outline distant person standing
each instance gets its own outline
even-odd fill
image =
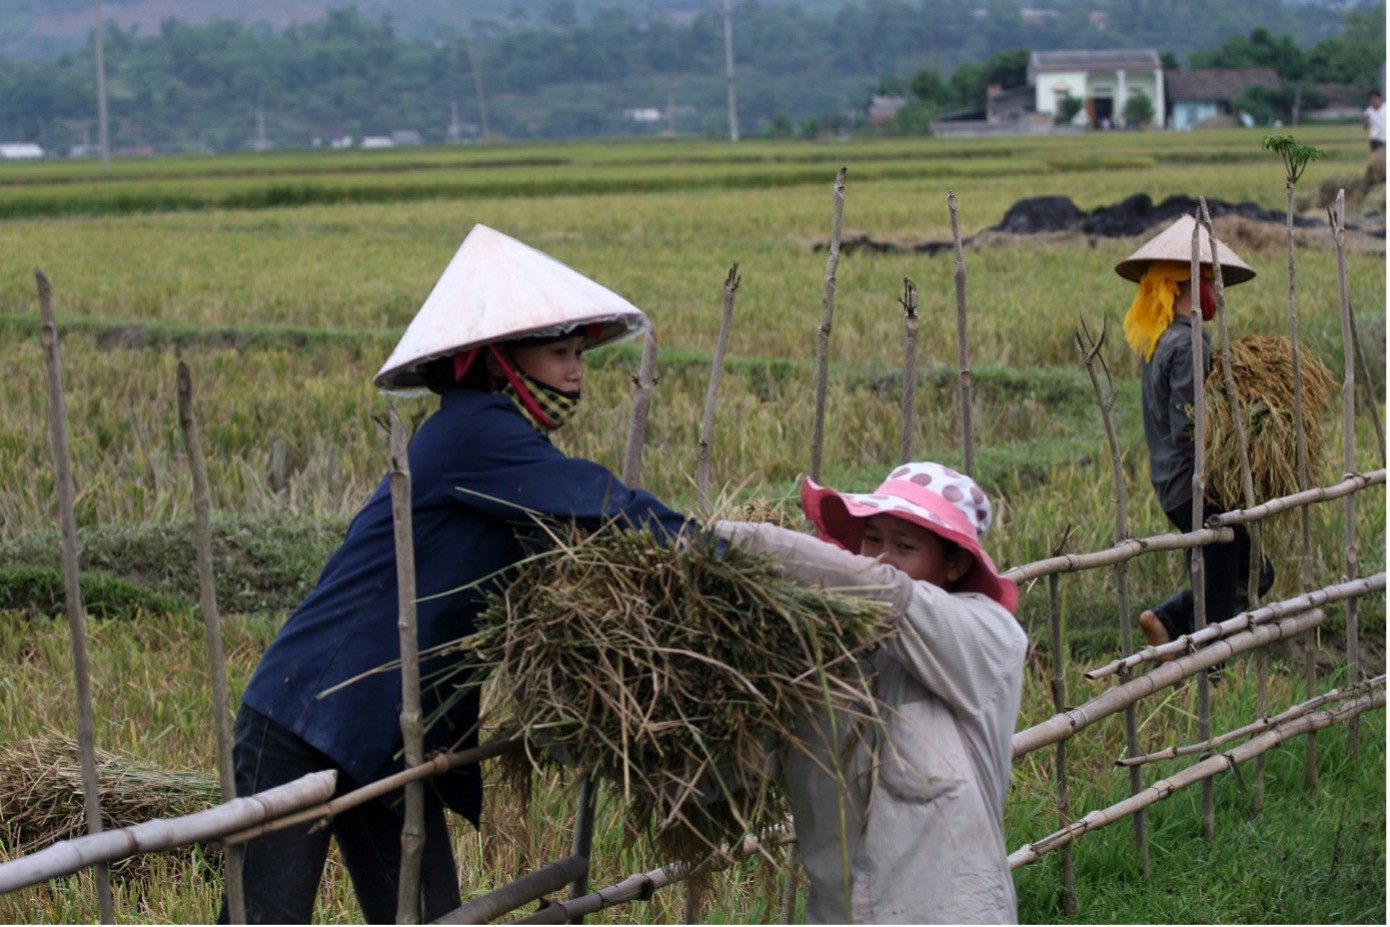
[[[1370,151],[1384,148],[1386,143],[1386,115],[1381,92],[1373,90],[1369,95],[1369,104],[1364,111],[1363,124],[1368,131]]]

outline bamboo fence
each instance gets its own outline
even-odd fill
[[[1162,647],[1147,647],[1088,674],[1092,679],[1118,673],[1119,683],[1080,706],[1068,708],[1059,665],[1053,668],[1055,715],[1014,734],[1014,758],[1049,745],[1058,745],[1058,814],[1066,826],[1010,855],[1010,867],[1024,866],[1096,829],[1132,816],[1136,823],[1136,848],[1147,862],[1147,843],[1142,833],[1143,809],[1188,785],[1202,783],[1209,798],[1212,777],[1296,735],[1312,738],[1317,730],[1384,706],[1384,676],[1363,684],[1350,677],[1347,690],[1314,694],[1311,675],[1307,700],[1280,713],[1215,736],[1209,729],[1207,671],[1239,655],[1318,627],[1326,617],[1320,606],[1385,590],[1384,572],[1356,577],[1353,494],[1385,483],[1385,470],[1354,474],[1348,452],[1345,478],[1331,486],[1308,488],[1305,476],[1297,494],[1257,503],[1247,495],[1245,508],[1215,516],[1200,528],[1200,503],[1194,503],[1194,531],[1137,539],[1127,537],[1123,491],[1117,491],[1115,543],[1107,549],[1076,554],[1062,553],[1065,536],[1051,557],[1003,572],[1018,581],[1048,576],[1056,629],[1062,574],[1111,566],[1123,583],[1127,561],[1146,553],[1194,549],[1193,578],[1200,630]],[[99,833],[99,810],[88,810],[94,832],[0,864],[0,893],[93,866],[100,877],[105,863],[158,849],[210,840],[230,847],[293,824],[325,820],[345,809],[460,766],[523,748],[519,738],[488,742],[470,751],[418,759],[401,772],[334,799],[334,774],[326,771],[253,797],[235,799],[198,814]],[[1297,509],[1307,524],[1309,506],[1344,498],[1348,514],[1346,574],[1341,582],[1314,591],[1305,533],[1303,595],[1247,611],[1217,625],[1205,626],[1201,579],[1203,546],[1232,540],[1232,525],[1255,523],[1276,513]],[[783,828],[747,838],[696,867],[667,866],[632,876],[613,887],[587,893],[588,849],[502,887],[449,916],[456,924],[492,919],[570,883],[571,899],[548,904],[518,923],[573,922],[597,910],[649,896],[657,889],[796,839],[790,821]],[[1126,756],[1117,761],[1130,770],[1131,797],[1073,820],[1066,788],[1064,742],[1121,710],[1127,714]],[[1197,676],[1203,717],[1198,743],[1140,756],[1132,721],[1135,702]],[[811,470],[819,476],[824,428],[824,396],[844,195],[845,168],[836,177],[832,231],[823,288]],[[655,381],[656,339],[647,335],[623,476],[628,483],[639,483],[641,445],[650,393]],[[958,329],[964,428],[961,437],[969,471],[973,453],[963,260],[953,193],[948,200],[957,241]],[[1138,768],[1155,759],[1202,753],[1248,735],[1245,743],[1144,787]],[[44,344],[49,348],[56,448],[61,438],[61,388],[47,282],[40,274],[40,302],[45,305]],[[1081,344],[1106,424],[1113,456],[1119,457],[1108,415],[1115,392],[1102,390],[1093,366],[1101,343]],[[1126,651],[1131,648],[1127,594],[1122,592],[1122,635]],[[1344,351],[1352,352],[1348,301],[1343,297]],[[408,487],[403,453],[393,439],[393,462]],[[726,317],[737,285],[736,265],[726,282]],[[592,799],[581,794],[576,844],[584,842],[583,806]],[[1132,677],[1137,666],[1173,654],[1177,657]],[[903,306],[914,319],[915,289],[909,282]],[[1205,837],[1213,839],[1209,799],[1201,822]],[[1356,674],[1355,641],[1348,641],[1348,671]],[[1198,383],[1196,414],[1201,435],[1203,389]],[[1201,352],[1200,321],[1194,321],[1193,352]],[[79,742],[90,737],[90,718],[79,722]],[[1344,386],[1344,404],[1354,404],[1353,385]],[[910,421],[904,418],[904,451],[910,446]],[[1054,638],[1053,659],[1060,661],[1065,648]],[[103,921],[112,921],[108,897],[101,908]],[[1203,476],[1200,468],[1193,485],[1200,500]],[[62,453],[54,453],[60,473],[67,464]],[[402,906],[397,919],[408,922],[412,914]],[[1297,326],[1290,280],[1291,325]],[[80,636],[74,626],[74,651],[80,654]],[[1319,707],[1334,701],[1347,702],[1336,709]],[[1194,231],[1193,262],[1199,242]],[[1074,912],[1074,897],[1063,902]],[[702,443],[712,439],[702,428]]]

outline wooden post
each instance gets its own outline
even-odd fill
[[[1205,374],[1206,370],[1200,295],[1200,225],[1194,222],[1191,240],[1190,285],[1191,315],[1191,348],[1193,357],[1194,465],[1192,492],[1192,527],[1196,528],[1204,522],[1206,451]],[[1191,578],[1194,607],[1194,631],[1206,626],[1205,564],[1204,547],[1193,548],[1191,562]],[[1209,673],[1199,673],[1197,681],[1199,738],[1211,737],[1210,694]],[[1204,780],[1202,788],[1202,836],[1209,844],[1214,838],[1214,790],[1210,780]]]
[[[837,174],[833,190],[833,212],[826,267],[823,280],[822,305],[822,317],[818,332],[817,365],[814,393],[814,414],[810,474],[812,480],[820,481],[824,434],[826,395],[828,387],[828,367],[829,345],[834,312],[835,276],[840,254],[845,186],[847,167],[842,167]]]
[[[643,352],[638,375],[633,380],[636,390],[630,423],[622,475],[623,482],[630,487],[637,487],[641,481],[641,457],[651,400],[651,393],[656,382],[655,369],[658,346],[655,330],[649,330],[644,338]]]
[[[50,398],[50,423],[60,515],[66,610],[70,631],[78,715],[76,735],[83,774],[84,811],[89,835],[103,830],[100,806],[100,796],[95,757],[95,731],[85,633],[85,616],[81,596],[76,535],[74,489],[67,437],[65,403],[58,339],[49,281],[41,271],[35,270],[41,317],[41,341],[44,349]],[[115,924],[108,868],[104,861],[93,865],[101,923]]]
[[[1061,714],[1067,707],[1065,676],[1066,658],[1062,624],[1059,574],[1053,574],[1048,577],[1052,664],[1051,689],[1055,711]],[[1054,775],[1057,805],[1056,810],[1060,826],[1065,827],[1071,820],[1066,764],[1067,758],[1067,740],[1063,739],[1055,744],[1055,764]],[[1063,912],[1070,917],[1077,913],[1077,900],[1074,862],[1069,847],[1064,847],[1060,856],[1062,904]],[[1053,551],[1053,556],[1060,556],[1072,529],[1067,525],[1063,537]]]
[[[212,554],[210,519],[211,504],[204,457],[192,397],[191,375],[187,364],[180,360],[176,375],[179,419],[192,475],[195,522],[195,545],[209,661],[209,673],[212,690],[221,799],[227,803],[237,797],[232,753],[231,704],[219,607],[217,603]],[[224,855],[226,892],[229,918],[233,924],[246,924],[240,846],[227,847]]]
[[[1104,325],[1099,339],[1092,338],[1083,321],[1075,339],[1081,352],[1096,395],[1109,448],[1114,485],[1115,517],[1114,544],[1122,543],[1130,537],[1127,522],[1127,500],[1121,450],[1115,431],[1112,414],[1118,393],[1101,352],[1105,339],[1106,329]],[[1115,564],[1115,575],[1118,598],[1122,650],[1128,654],[1133,650],[1132,616],[1128,585],[1128,561],[1122,560]],[[1139,855],[1141,875],[1147,879],[1151,873],[1146,812],[1140,808],[1133,817],[1133,834],[1136,851]],[[1132,703],[1123,709],[1127,756],[1136,756],[1139,752],[1137,711]],[[1130,794],[1137,794],[1143,787],[1142,776],[1137,769],[1130,769]],[[1103,391],[1095,369],[1097,362],[1106,376],[1106,387]],[[1127,682],[1131,677],[1127,667],[1121,671],[1121,682]]]
[[[906,464],[912,459],[912,447],[915,434],[915,397],[918,335],[919,321],[917,313],[918,305],[918,293],[914,281],[904,277],[904,296],[900,303],[904,309],[904,374],[901,407],[900,448],[899,463]]]
[[[1343,468],[1346,473],[1355,472],[1355,366],[1350,294],[1347,274],[1345,240],[1345,190],[1339,188],[1335,208],[1329,218],[1336,248],[1344,361],[1344,380],[1342,393],[1343,415]],[[1346,606],[1346,638],[1347,684],[1352,687],[1358,683],[1360,675],[1359,632],[1356,599],[1350,599]],[[1355,494],[1349,494],[1345,501],[1345,579],[1356,577],[1359,570]],[[1353,718],[1348,725],[1349,752],[1354,760],[1360,756],[1360,720]]]
[[[408,454],[408,439],[394,406],[389,412],[391,468],[389,479],[392,503],[398,590],[398,625],[401,667],[402,701],[400,720],[404,749],[404,766],[408,769],[423,763],[423,734],[416,604],[415,562],[413,544],[412,486]],[[424,818],[424,784],[418,780],[405,785],[405,810],[400,839],[401,851],[396,921],[400,924],[415,924],[420,922],[420,879],[425,839]]]
[[[591,773],[583,779],[578,800],[577,818],[572,846],[572,856],[583,859],[586,863],[585,869],[576,875],[569,888],[569,896],[571,900],[580,898],[588,894],[588,878],[589,868],[587,864],[592,855],[593,833],[597,791],[596,774]],[[573,924],[583,924],[583,913],[570,917],[567,922]]]
[[[972,384],[970,371],[967,332],[966,275],[963,251],[963,243],[959,226],[957,201],[954,191],[948,191],[948,200],[955,251],[955,285],[957,309],[958,356],[962,417],[962,442],[965,472],[973,478],[974,472],[972,409]]]
[[[1230,411],[1231,426],[1235,434],[1242,475],[1243,504],[1248,508],[1256,504],[1252,470],[1240,403],[1230,361],[1232,348],[1227,317],[1224,311],[1224,276],[1218,253],[1219,248],[1205,197],[1199,197],[1200,223],[1206,229],[1212,261],[1215,296],[1222,342],[1228,361],[1223,366],[1223,385]],[[1262,529],[1257,521],[1249,526],[1250,548],[1247,584],[1248,608],[1259,607],[1259,589],[1263,562]],[[1254,654],[1256,670],[1256,713],[1262,716],[1268,711],[1268,654],[1263,648]],[[1264,758],[1262,754],[1254,758],[1251,797],[1251,810],[1254,815],[1262,814],[1264,799]],[[1232,500],[1223,500],[1228,506]]]
[[[697,452],[697,487],[703,501],[707,506],[709,498],[711,439],[713,430],[718,386],[732,322],[735,294],[740,282],[737,262],[730,267],[724,285],[723,313],[720,331],[713,359],[706,397]]]

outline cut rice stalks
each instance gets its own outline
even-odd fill
[[[63,736],[51,734],[0,745],[0,836],[9,855],[18,856],[37,851],[57,841],[81,836],[87,832],[82,774],[76,741]],[[112,829],[136,825],[152,819],[175,817],[206,810],[221,801],[215,776],[197,771],[173,771],[137,766],[119,756],[98,750],[96,756],[103,828]],[[139,880],[149,875],[153,856],[162,856],[186,866],[200,861],[217,866],[208,848],[185,846],[117,861],[110,867],[113,876]]]
[[[485,700],[500,734],[524,733],[533,749],[515,759],[523,778],[542,765],[563,764],[580,776],[596,773],[603,788],[627,808],[627,839],[648,839],[665,860],[694,864],[719,847],[784,820],[789,810],[775,775],[777,750],[789,743],[796,718],[830,707],[866,715],[873,698],[862,658],[891,628],[891,609],[874,599],[804,587],[782,576],[775,559],[739,548],[718,546],[708,535],[664,545],[649,532],[607,527],[592,534],[555,537],[556,547],[527,561],[513,582],[490,595],[477,633],[459,642],[492,677]]]
[[[1234,340],[1227,350],[1213,351],[1212,368],[1205,381],[1209,428],[1207,498],[1224,508],[1244,507],[1245,501],[1239,449],[1224,383],[1224,368],[1229,362],[1238,395],[1257,503],[1298,492],[1292,339],[1286,336],[1246,335]],[[1309,486],[1320,484],[1328,465],[1329,444],[1325,432],[1326,413],[1338,381],[1306,345],[1300,344],[1299,353]]]

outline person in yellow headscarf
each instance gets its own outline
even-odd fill
[[[1116,273],[1140,286],[1123,322],[1126,339],[1143,360],[1142,382],[1143,424],[1150,460],[1150,478],[1168,520],[1184,534],[1202,526],[1193,522],[1193,483],[1196,443],[1193,416],[1195,373],[1192,328],[1193,309],[1200,311],[1205,322],[1213,319],[1216,309],[1210,248],[1205,233],[1200,238],[1200,278],[1194,294],[1191,278],[1191,243],[1195,220],[1185,215],[1117,265]],[[1244,606],[1250,557],[1250,538],[1243,528],[1236,525],[1233,543],[1208,545],[1204,552],[1206,619],[1211,624],[1229,618]],[[1140,625],[1150,645],[1162,644],[1195,630],[1193,594],[1189,585],[1163,603],[1141,612]],[[1232,286],[1252,279],[1256,273],[1226,246],[1217,241],[1224,285]],[[1273,567],[1267,560],[1262,565],[1260,591],[1265,592],[1273,582]],[[1210,370],[1210,337],[1202,331],[1202,361],[1204,373]],[[1223,510],[1204,500],[1202,519]]]

